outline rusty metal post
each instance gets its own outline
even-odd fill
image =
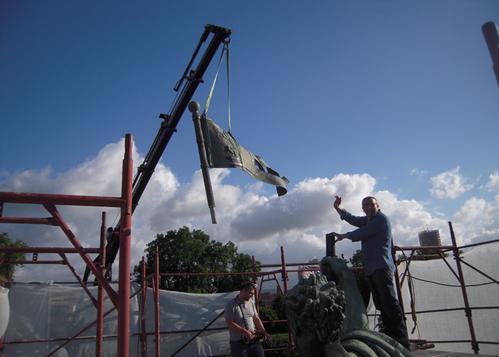
[[[141,318],[141,357],[147,357],[147,344],[146,321],[146,317],[145,315],[146,311],[147,287],[146,266],[144,257],[142,257],[141,264],[142,285],[141,304],[141,308],[140,312]]]
[[[96,352],[95,357],[102,357],[102,350],[104,327],[103,319],[104,307],[104,291],[102,285],[103,284],[99,284],[97,294],[97,311],[96,334]],[[100,235],[100,261],[99,259],[100,269],[101,273],[104,275],[106,260],[105,248],[106,242],[106,212],[102,212],[101,224]]]
[[[282,278],[283,282],[284,294],[287,294],[288,288],[288,276],[286,268],[286,264],[285,259],[284,250],[283,246],[280,247],[281,257],[281,270]],[[285,309],[287,323],[288,331],[288,354],[289,356],[291,352],[294,346],[293,347],[293,342],[291,334],[291,329],[286,306]]]
[[[326,234],[325,236],[326,240],[326,256],[336,257],[335,237],[334,236],[330,234]]]
[[[155,261],[154,284],[154,291],[155,313],[155,356],[160,357],[160,310],[159,297],[160,283],[159,260],[159,250],[157,245],[156,248]]]
[[[198,102],[193,101],[189,103],[188,107],[192,114],[192,119],[193,119],[199,155],[201,163],[201,167],[207,200],[210,212],[212,223],[215,224],[217,223],[214,208],[215,204],[211,181],[209,171],[208,159],[206,150],[206,146],[201,124],[200,106]]]
[[[477,342],[473,323],[472,316],[472,312],[470,307],[466,289],[459,254],[459,249],[458,249],[452,224],[450,221],[448,222],[453,248],[453,252],[458,272],[459,280],[463,297],[465,308],[465,314],[467,318],[469,328],[471,337],[471,342],[472,348],[475,354],[479,354],[479,346]]]
[[[252,256],[252,272],[253,270],[252,278],[251,280],[255,283],[257,283],[258,276],[257,275],[255,272],[256,272],[256,261],[254,256]],[[259,294],[259,290],[256,290],[255,293],[254,297],[255,301],[255,305],[257,310],[258,313],[259,311],[259,301],[260,299]],[[261,286],[260,287],[261,289]]]
[[[118,316],[118,357],[129,357],[130,335],[130,274],[131,252],[132,203],[132,178],[133,174],[132,147],[132,138],[130,134],[125,135],[125,155],[123,161],[122,192],[122,199],[125,201],[121,208],[120,241],[119,275]]]

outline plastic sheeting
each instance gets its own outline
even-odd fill
[[[5,337],[4,356],[44,356],[61,344],[63,340],[48,342],[9,344],[7,343],[26,340],[64,339],[74,335],[96,318],[96,309],[81,287],[70,287],[42,284],[14,284],[9,292],[11,317]],[[236,292],[223,294],[189,294],[176,292],[160,291],[160,322],[162,331],[174,332],[201,329],[214,319],[223,309],[227,301],[235,296]],[[415,289],[415,305],[417,311],[465,307],[458,280],[443,261],[439,259],[426,261],[411,261],[410,269]],[[464,310],[417,315],[417,327],[409,337],[416,339],[437,340],[470,340],[470,334]],[[471,307],[499,306],[499,286],[463,264],[463,272]],[[229,353],[228,330],[205,331],[176,356],[215,356]],[[464,260],[499,281],[499,243],[474,248],[461,254]],[[476,336],[479,341],[499,341],[499,309],[473,310],[473,320]],[[90,339],[71,342],[54,356],[93,356],[95,347],[95,327],[80,335]],[[140,332],[139,295],[131,299],[131,356],[140,356]],[[195,332],[181,332],[161,335],[161,356],[170,356],[192,336]],[[146,331],[151,334],[154,330],[154,304],[151,289],[148,289],[146,305]],[[436,350],[472,353],[470,343],[436,344]],[[104,335],[117,335],[117,314],[114,312],[105,318]],[[104,342],[104,356],[116,356],[116,337],[107,337]],[[499,345],[480,344],[480,354],[499,354]],[[404,303],[406,312],[410,311],[410,298],[405,280],[403,288]],[[154,356],[154,336],[148,336],[148,356]],[[224,328],[225,324],[222,316],[209,328]],[[455,261],[451,255],[446,260],[457,273]],[[410,332],[415,325],[408,314],[407,326]],[[110,302],[106,299],[105,311],[111,308]],[[405,266],[400,264],[398,272],[403,273]],[[91,287],[92,294],[96,294],[96,288]],[[435,285],[437,283],[455,286]],[[371,318],[371,329],[374,323]]]
[[[409,266],[415,293],[414,299],[416,311],[442,309],[461,308],[465,307],[459,281],[442,259],[422,261],[412,261]],[[410,337],[412,339],[441,340],[471,340],[470,330],[464,310],[417,314],[417,325]],[[499,306],[499,285],[465,265],[461,263],[470,307],[482,307]],[[476,247],[463,252],[461,256],[463,260],[495,279],[499,281],[499,242]],[[472,310],[473,323],[477,341],[499,342],[499,308],[483,310]],[[443,343],[436,345],[435,350],[472,353],[471,343]],[[403,299],[405,312],[411,312],[407,276],[403,284]],[[499,353],[499,345],[479,344],[480,354],[490,354],[494,355]],[[457,268],[452,252],[445,258],[457,275]],[[412,331],[415,325],[410,314],[406,315],[408,332]],[[400,276],[405,271],[405,263],[398,266]],[[371,321],[370,328],[375,324]],[[370,314],[375,312],[372,308]]]
[[[5,337],[4,356],[45,356],[63,343],[65,339],[73,336],[96,319],[96,309],[82,288],[56,285],[38,284],[15,284],[11,287],[10,296],[11,317]],[[220,314],[228,300],[234,297],[236,293],[208,294],[194,294],[166,291],[160,291],[160,330],[172,334],[161,334],[161,356],[170,356],[175,352],[197,332],[191,331],[202,329]],[[209,356],[226,355],[230,353],[228,332],[222,315],[209,327],[225,329],[204,332],[175,356]],[[80,335],[80,339],[72,341],[54,355],[56,356],[91,356],[95,354],[95,325]],[[140,356],[140,293],[131,299],[131,356]],[[104,331],[103,356],[116,356],[117,314],[115,310],[104,319]],[[145,313],[146,319],[146,332],[154,333],[154,303],[152,290],[148,288]],[[147,340],[148,356],[154,356],[154,335],[149,335]],[[104,312],[113,307],[106,297]],[[96,297],[97,287],[89,287],[92,294]],[[33,340],[44,340],[33,344]],[[132,291],[140,288],[134,285]]]
[[[4,334],[8,324],[10,313],[9,301],[8,296],[9,289],[2,287],[0,287],[0,339]]]

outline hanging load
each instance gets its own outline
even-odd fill
[[[276,191],[279,196],[285,195],[288,192],[286,187],[289,182],[287,178],[279,175],[279,173],[267,165],[261,157],[249,151],[238,143],[234,136],[229,132],[224,131],[221,127],[212,120],[203,115],[201,121],[205,142],[205,147],[209,168],[241,168],[256,179],[276,186]]]
[[[288,192],[286,187],[289,182],[286,177],[278,175],[279,173],[267,165],[261,157],[249,151],[239,144],[231,132],[230,96],[229,63],[229,42],[227,39],[224,44],[212,85],[207,98],[205,108],[201,114],[199,103],[194,101],[190,102],[188,107],[192,114],[201,166],[207,201],[210,212],[212,223],[216,225],[215,203],[209,171],[209,168],[239,168],[245,171],[256,179],[276,186],[278,196],[283,196]],[[226,58],[227,67],[228,119],[228,131],[224,130],[212,120],[207,117],[208,112],[221,65],[224,57]]]

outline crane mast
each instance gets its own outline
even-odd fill
[[[132,213],[135,209],[155,169],[179,122],[188,104],[192,98],[198,86],[203,80],[203,76],[206,70],[221,44],[229,39],[231,33],[230,29],[225,28],[213,25],[206,25],[203,33],[190,61],[181,78],[174,88],[176,92],[181,88],[180,93],[169,114],[160,114],[163,121],[151,146],[143,162],[139,167],[136,175],[133,181],[132,206]],[[197,66],[195,70],[190,69],[203,43],[207,40],[212,35],[211,40]]]
[[[214,25],[206,25],[205,29],[195,50],[182,76],[175,86],[174,90],[179,93],[169,113],[170,114],[159,114],[163,120],[152,144],[143,162],[138,168],[137,172],[133,180],[132,189],[132,212],[135,210],[163,153],[171,138],[183,114],[194,94],[198,86],[203,80],[203,76],[220,45],[225,41],[228,41],[232,30]],[[111,268],[119,249],[119,236],[120,222],[118,222],[114,229],[109,234],[108,243],[106,249],[106,271],[105,275],[108,280],[111,280]],[[191,67],[201,48],[203,43],[207,41],[211,34],[211,39],[195,70],[192,70]],[[83,279],[85,283],[89,277],[90,270],[87,266]],[[99,260],[99,256],[93,261],[95,262]]]

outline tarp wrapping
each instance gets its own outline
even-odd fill
[[[45,356],[63,343],[65,339],[74,335],[96,319],[96,309],[82,288],[44,284],[18,284],[13,285],[9,294],[10,300],[11,317],[5,336],[4,356]],[[197,332],[182,332],[202,329],[222,312],[227,301],[235,296],[236,292],[217,294],[194,294],[166,291],[161,290],[160,295],[160,329],[164,332],[173,332],[168,334],[162,333],[160,347],[162,356],[170,356]],[[228,332],[222,315],[211,325],[210,329],[223,328],[204,332],[175,356],[217,356],[230,354]],[[54,355],[56,356],[95,356],[95,325],[78,336],[83,339],[72,341]],[[130,356],[140,356],[140,293],[131,299],[131,324]],[[103,356],[116,356],[117,313],[114,311],[104,319],[104,331]],[[154,330],[154,310],[153,291],[148,288],[145,313],[148,338],[148,356],[154,355]],[[104,312],[112,308],[110,301],[106,297]],[[28,340],[57,340],[52,342],[28,343]],[[89,287],[92,294],[96,297],[97,287]],[[132,293],[141,287],[133,284]]]

